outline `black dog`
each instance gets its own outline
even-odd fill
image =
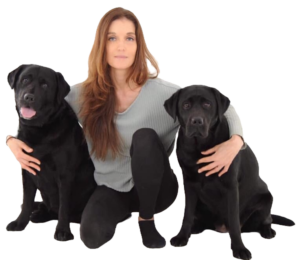
[[[229,139],[229,128],[224,114],[230,103],[229,99],[213,88],[194,85],[179,90],[166,100],[164,106],[166,110],[175,121],[177,116],[181,127],[180,128],[177,143],[177,157],[183,173],[186,202],[183,224],[179,234],[171,239],[171,245],[176,246],[182,246],[186,245],[191,234],[196,234],[208,229],[224,232],[228,230],[231,238],[231,246],[234,257],[245,259],[251,259],[251,253],[244,245],[241,238],[241,232],[259,232],[263,238],[273,238],[276,233],[271,228],[271,223],[290,226],[295,224],[288,219],[270,214],[273,198],[267,186],[259,176],[258,161],[249,146],[245,149],[240,151],[232,163],[227,173],[220,178],[216,174],[206,177],[204,173],[199,174],[197,170],[203,166],[195,163],[202,157],[201,152],[209,149]]]
[[[7,226],[7,231],[19,231],[24,230],[30,220],[37,223],[44,222],[54,219],[59,219],[54,238],[63,242],[74,238],[70,230],[70,222],[80,223],[81,214],[90,196],[96,187],[96,183],[93,176],[94,172],[94,166],[90,158],[87,145],[76,115],[64,98],[70,92],[70,87],[61,74],[45,67],[34,65],[22,65],[8,74],[8,83],[15,92],[16,109],[19,116],[19,126],[17,138],[25,142],[28,146],[33,148],[32,156],[40,160],[41,171],[34,175],[22,168],[23,186],[24,191],[22,209],[18,218]],[[38,188],[43,199],[42,203],[34,202],[35,195]]]

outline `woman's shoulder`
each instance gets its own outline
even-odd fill
[[[83,84],[82,83],[79,83],[75,84],[71,86],[70,87],[70,92],[74,92],[75,93],[80,92],[80,91],[82,88]]]
[[[158,87],[162,89],[165,89],[171,92],[175,92],[180,89],[182,88],[178,85],[162,79],[157,77],[153,79],[149,78],[148,81],[149,82],[148,85],[152,85]]]
[[[73,102],[79,98],[77,97],[79,97],[82,85],[82,83],[78,83],[70,86],[70,91],[66,97],[65,98],[69,103],[72,102]]]
[[[71,86],[70,87],[70,91],[66,97],[65,96],[65,101],[67,101],[67,102],[71,107],[76,114],[77,116],[78,114],[80,105],[79,103],[79,99],[81,92],[82,87],[82,83],[78,83]]]

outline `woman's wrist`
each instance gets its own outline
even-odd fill
[[[6,145],[8,145],[8,141],[11,139],[16,139],[16,137],[9,135],[6,137]]]
[[[239,150],[243,147],[244,143],[244,142],[241,136],[239,135],[234,134],[230,139],[233,144],[238,148],[239,148]]]

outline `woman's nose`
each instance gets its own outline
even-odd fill
[[[125,48],[125,44],[123,42],[119,42],[118,45],[118,49],[122,50],[123,49]]]
[[[118,44],[118,49],[124,49],[125,47],[125,42],[123,41],[119,41]]]

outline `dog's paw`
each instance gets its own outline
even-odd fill
[[[170,241],[171,245],[177,247],[181,247],[187,245],[189,238],[181,236],[175,236],[177,237],[173,237]]]
[[[241,249],[233,250],[233,256],[236,258],[246,260],[250,260],[252,257],[251,253],[247,248],[243,248]]]
[[[59,241],[64,241],[73,240],[74,238],[73,234],[70,231],[66,230],[68,231],[64,230],[56,230],[55,235],[54,233],[54,238]]]
[[[263,227],[260,232],[261,236],[266,239],[271,239],[275,237],[276,235],[275,229],[274,231],[271,227]]]
[[[8,232],[9,231],[20,231],[24,230],[28,223],[24,222],[12,221],[12,222],[8,224],[6,228]]]

